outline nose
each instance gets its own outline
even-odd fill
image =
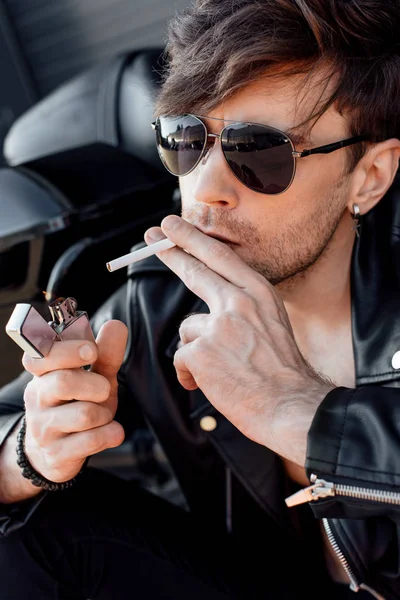
[[[192,196],[198,202],[227,209],[233,209],[238,205],[242,186],[241,185],[229,168],[223,155],[218,134],[209,134],[209,145],[206,154],[191,174],[182,178],[181,184],[183,183],[186,188],[184,179],[191,179],[187,183],[189,184]]]

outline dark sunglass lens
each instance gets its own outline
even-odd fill
[[[175,117],[159,117],[156,129],[158,151],[161,159],[166,168],[173,174],[178,176],[182,176],[188,173],[195,167],[201,156],[207,138],[205,127],[201,121],[195,117],[190,115]]]
[[[232,171],[243,184],[255,191],[267,194],[277,194],[283,192],[291,183],[294,172],[294,159],[292,155],[292,145],[286,136],[277,130],[265,126],[253,124],[238,123],[227,127],[223,132],[221,142],[224,155]]]

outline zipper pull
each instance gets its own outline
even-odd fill
[[[308,502],[315,501],[321,498],[324,498],[335,495],[335,487],[333,483],[326,481],[322,479],[318,479],[316,475],[312,475],[311,478],[312,485],[302,489],[285,499],[285,502],[288,507],[291,507]]]

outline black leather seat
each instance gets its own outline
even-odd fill
[[[109,274],[105,266],[106,262],[128,252],[133,245],[142,240],[145,229],[160,222],[164,215],[179,211],[180,200],[176,180],[163,167],[157,153],[151,123],[153,119],[153,104],[162,67],[162,48],[124,53],[84,73],[63,85],[19,118],[11,128],[5,141],[4,152],[8,166],[0,171],[0,189],[3,200],[0,204],[0,321],[3,314],[4,325],[16,302],[31,302],[45,317],[49,317],[42,292],[46,291],[47,300],[59,296],[74,296],[78,302],[78,307],[92,315],[99,305],[126,280],[126,269]],[[93,458],[94,464],[122,475],[135,473],[145,479],[144,484],[161,493],[167,481],[169,497],[176,492],[164,464],[154,457],[154,438],[145,427],[119,448]],[[20,350],[4,335],[0,339],[0,354],[15,359],[15,363],[6,365],[8,381],[20,371]]]
[[[16,302],[31,302],[45,311],[43,291],[48,291],[47,298],[70,295],[76,297],[80,308],[91,314],[126,278],[126,269],[109,274],[105,263],[129,251],[134,244],[142,240],[145,229],[160,222],[164,215],[179,210],[179,196],[176,179],[165,170],[157,154],[151,123],[153,119],[153,105],[163,63],[162,48],[124,53],[68,81],[20,117],[11,128],[5,140],[4,153],[7,166],[0,171],[0,320],[5,318]]]

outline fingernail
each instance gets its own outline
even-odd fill
[[[94,357],[94,353],[93,348],[89,345],[87,344],[83,344],[79,349],[79,354],[82,359],[86,361],[90,360]]]
[[[145,239],[154,242],[159,241],[165,238],[165,234],[163,234],[162,230],[153,228],[155,229],[148,230],[145,234]]]
[[[168,215],[170,216],[165,217],[161,224],[163,229],[171,231],[178,228],[180,225],[181,220],[178,216],[172,215]]]

